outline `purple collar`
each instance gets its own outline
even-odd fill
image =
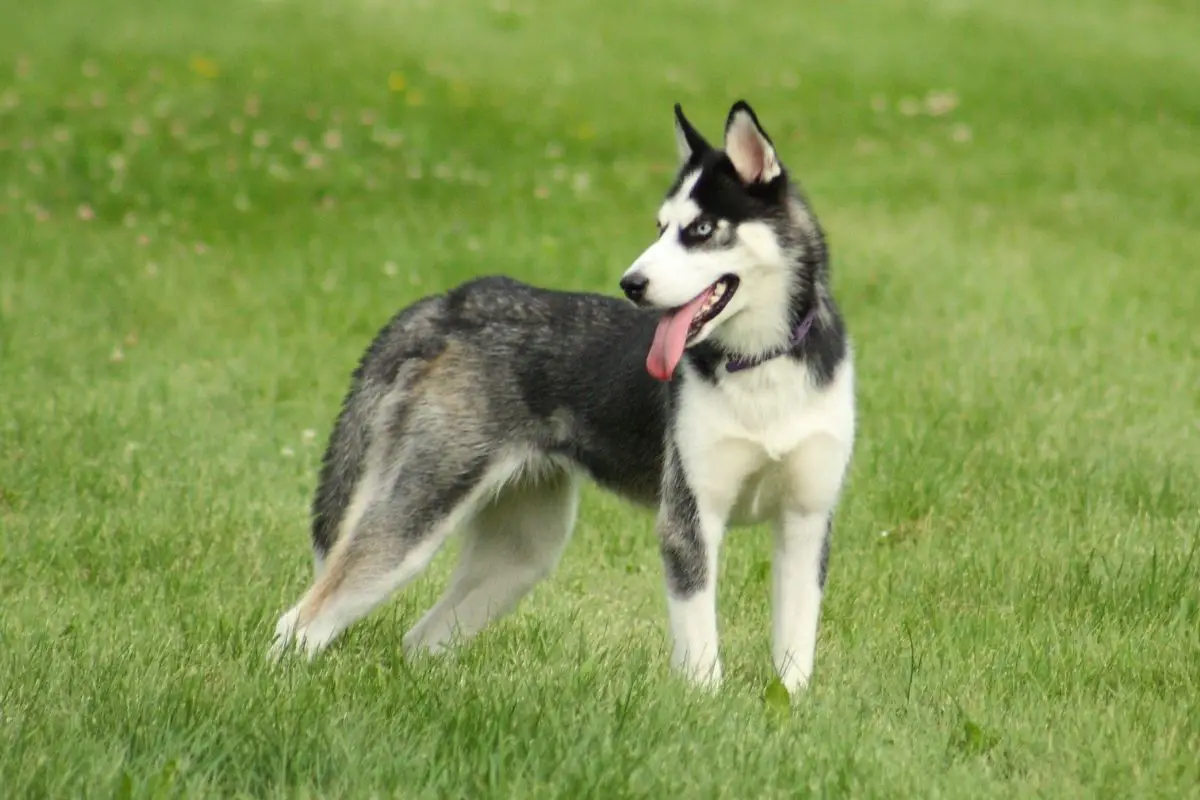
[[[726,364],[726,371],[730,373],[745,370],[751,368],[788,353],[800,344],[808,334],[817,315],[817,310],[815,306],[793,330],[792,335],[786,346],[756,357],[730,359]]]

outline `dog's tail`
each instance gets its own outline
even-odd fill
[[[367,473],[378,431],[386,441],[388,431],[402,430],[411,385],[426,363],[437,356],[444,347],[445,341],[438,324],[444,305],[442,296],[422,299],[398,313],[376,336],[352,375],[351,386],[344,399],[322,460],[317,488],[311,508],[312,522],[311,534],[314,553],[319,566],[338,539],[358,486]]]

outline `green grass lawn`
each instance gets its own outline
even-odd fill
[[[49,1],[0,10],[0,784],[3,796],[794,797],[1200,797],[1200,46],[1200,8],[1187,0],[855,0],[828,4],[515,0]],[[677,100],[711,137],[738,96],[751,101],[830,232],[836,290],[857,346],[861,412],[858,447],[838,520],[814,684],[788,714],[769,703],[769,535],[754,528],[729,537],[719,586],[726,688],[714,699],[688,691],[667,673],[665,605],[652,516],[590,490],[562,568],[515,613],[450,660],[404,662],[400,635],[440,592],[453,554],[443,554],[427,577],[353,629],[320,661],[269,669],[263,659],[276,619],[310,581],[307,511],[321,449],[358,354],[396,308],[477,274],[502,272],[550,286],[617,293],[616,279],[653,236],[653,214],[675,164],[670,103]]]

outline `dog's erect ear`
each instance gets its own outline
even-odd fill
[[[771,182],[783,172],[770,139],[759,123],[751,107],[743,100],[739,100],[731,108],[725,127],[725,151],[742,180],[747,184]]]
[[[708,151],[711,147],[707,142],[685,117],[680,104],[676,102],[674,106],[675,122],[675,132],[677,147],[681,163],[686,163],[694,153],[700,153]]]

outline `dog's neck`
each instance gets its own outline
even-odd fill
[[[787,344],[774,350],[757,356],[729,358],[725,364],[726,371],[731,373],[743,371],[759,365],[776,358],[791,354],[798,354],[800,347],[809,333],[817,317],[817,308],[815,304],[804,317],[793,329],[792,334]]]
[[[773,319],[760,312],[757,319],[731,320],[727,325],[731,327],[738,321],[751,323],[730,331],[716,331],[713,336],[688,350],[687,357],[692,365],[704,377],[715,380],[719,371],[728,373],[741,372],[782,357],[803,361],[814,337],[820,335],[821,323],[821,309],[816,295],[810,291],[794,293],[791,301],[778,310]],[[748,309],[737,316],[747,316],[756,312]]]

